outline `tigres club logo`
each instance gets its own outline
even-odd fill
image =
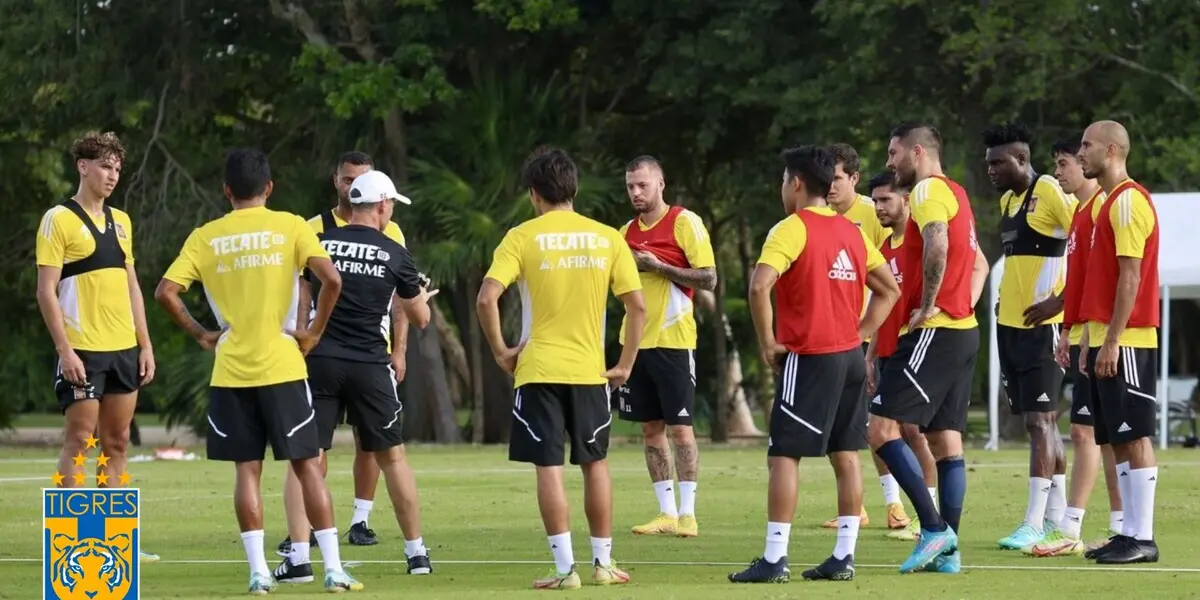
[[[51,478],[57,487],[43,489],[43,599],[68,600],[135,600],[140,598],[140,572],[139,489],[108,487],[110,478],[118,479],[121,485],[128,485],[130,475],[111,476],[103,471],[94,476],[96,487],[61,487],[68,478],[76,486],[82,486],[90,476],[85,475],[88,459],[81,451],[75,458],[75,473],[68,476],[57,473]],[[105,468],[109,459],[101,452],[94,462],[98,468]],[[89,437],[88,448],[95,447],[97,439]]]
[[[1076,248],[1076,232],[1072,231],[1068,239],[1067,249],[1066,252],[1068,256],[1074,253]]]

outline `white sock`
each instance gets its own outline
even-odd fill
[[[1136,529],[1133,534],[1137,540],[1149,541],[1154,539],[1154,507],[1158,470],[1158,466],[1139,469],[1133,469],[1129,471],[1131,482],[1131,495],[1135,498],[1134,505],[1137,514],[1136,519]]]
[[[1051,487],[1047,502],[1045,514],[1045,519],[1056,526],[1062,521],[1067,507],[1066,490],[1066,474],[1053,474],[1051,481]]]
[[[768,562],[773,563],[778,563],[780,559],[787,556],[791,525],[790,523],[786,523],[768,522],[767,526],[766,541],[766,547],[764,553],[764,559]]]
[[[252,575],[257,574],[267,576],[271,574],[270,569],[267,564],[264,548],[264,530],[255,530],[240,533]]]
[[[1058,526],[1064,535],[1073,539],[1080,539],[1082,523],[1086,510],[1081,508],[1067,507],[1065,510],[1064,517],[1061,521]]]
[[[879,477],[884,497],[885,505],[888,505],[900,502],[900,489],[898,483],[891,473]]]
[[[567,574],[571,572],[575,563],[571,541],[571,534],[569,531],[564,533],[550,536],[548,536],[548,543],[554,559],[558,574]]]
[[[1123,527],[1124,515],[1123,511],[1110,511],[1110,518],[1109,531],[1116,533],[1120,533]]]
[[[419,537],[414,540],[405,540],[405,550],[406,558],[410,558],[416,556],[422,556],[427,554],[427,550],[423,542],[423,537]]]
[[[338,535],[338,531],[335,527],[314,532],[322,555],[326,572],[342,572],[342,564],[340,560],[340,555]]]
[[[679,507],[678,514],[695,516],[695,505],[697,482],[683,481],[678,482],[680,494],[679,499]]]
[[[1052,482],[1048,479],[1032,476],[1029,480],[1029,499],[1024,523],[1039,531],[1043,529],[1047,503]]]
[[[661,513],[671,517],[677,517],[678,513],[676,508],[674,492],[674,480],[667,480],[665,481],[655,482],[653,485]]]
[[[936,487],[927,487],[928,491],[933,501],[935,508],[941,508],[938,505],[938,493]]]
[[[369,515],[373,507],[373,501],[355,498],[353,504],[354,511],[351,521],[351,525],[362,522],[365,526],[368,522]]]
[[[860,516],[839,516],[837,519],[838,527],[835,548],[833,552],[833,557],[840,560],[855,552],[860,522]]]
[[[310,543],[306,541],[301,543],[297,542],[292,543],[288,558],[292,565],[301,565],[310,563]]]
[[[590,540],[594,565],[608,566],[611,565],[611,560],[612,538],[601,538],[591,537]]]
[[[1131,537],[1135,535],[1134,527],[1136,523],[1137,513],[1134,507],[1134,500],[1132,494],[1131,478],[1129,474],[1130,470],[1129,462],[1124,462],[1116,464],[1116,470],[1118,481],[1119,494],[1122,500],[1123,514],[1122,528],[1118,531],[1123,535]]]

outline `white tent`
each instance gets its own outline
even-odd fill
[[[1200,241],[1195,238],[1200,229],[1200,193],[1165,193],[1152,195],[1160,227],[1159,276],[1161,291],[1161,333],[1160,378],[1158,386],[1158,403],[1160,410],[1160,448],[1166,448],[1168,443],[1168,415],[1169,397],[1168,358],[1170,349],[1170,299],[1200,299]],[[989,318],[990,325],[988,409],[989,431],[988,449],[996,450],[999,446],[1000,374],[995,321]],[[999,285],[1003,271],[1003,257],[993,265],[990,275],[988,310],[996,304]]]

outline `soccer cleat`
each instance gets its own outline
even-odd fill
[[[951,553],[958,548],[958,539],[956,533],[947,526],[943,531],[935,532],[922,529],[919,540],[911,555],[900,567],[900,573],[911,573],[921,569],[941,555]]]
[[[906,528],[899,530],[889,530],[885,535],[887,538],[896,540],[914,542],[918,540],[920,535],[920,523],[919,518],[913,518]]]
[[[281,557],[286,558],[291,554],[291,544],[292,544],[290,536],[281,541],[277,547],[276,554]],[[309,546],[316,549],[319,545],[315,537],[315,531],[310,534]]]
[[[728,574],[728,580],[734,583],[786,583],[790,581],[790,571],[788,564],[787,557],[783,557],[776,563],[769,562],[763,557],[753,559],[748,568],[740,572]]]
[[[1040,541],[1044,535],[1043,531],[1036,529],[1029,525],[1023,523],[1010,535],[997,541],[997,544],[1002,548],[1012,550],[1019,550],[1026,547],[1030,547]]]
[[[287,584],[293,584],[308,583],[312,582],[314,578],[311,563],[307,563],[299,565],[293,564],[290,558],[285,558],[273,572],[273,576],[278,583]]]
[[[1082,541],[1068,536],[1059,529],[1055,528],[1036,544],[1029,548],[1022,550],[1027,554],[1038,557],[1049,557],[1082,555],[1086,549]]]
[[[801,574],[805,580],[850,581],[854,579],[855,573],[853,555],[847,555],[844,559],[838,559],[831,556],[815,568],[806,570]]]
[[[860,517],[860,528],[868,527],[869,523],[869,519],[864,506],[861,510]],[[830,529],[838,529],[838,517],[835,517],[822,524],[822,527]]]
[[[408,574],[417,575],[433,574],[433,570],[430,559],[427,553],[425,554],[417,555],[407,558],[407,570]]]
[[[596,585],[617,585],[629,583],[630,579],[629,574],[617,567],[615,561],[607,565],[602,565],[596,560],[593,565],[592,583]]]
[[[150,553],[143,551],[139,551],[139,556],[140,562],[156,562],[160,560],[159,555]]]
[[[1096,557],[1096,563],[1113,565],[1143,563],[1157,563],[1159,558],[1159,550],[1154,540],[1140,540],[1130,537],[1124,537],[1120,547],[1112,549]]]
[[[660,513],[658,516],[648,523],[632,527],[632,533],[639,535],[677,535],[679,518]]]
[[[352,577],[347,573],[343,571],[327,571],[324,580],[324,586],[327,592],[336,593],[340,593],[348,591],[362,591],[364,588],[363,584]]]
[[[956,549],[952,553],[940,555],[922,568],[923,572],[932,572],[944,574],[957,574],[961,572],[961,553]]]
[[[1110,551],[1118,548],[1125,543],[1126,540],[1132,539],[1130,537],[1118,534],[1110,538],[1107,542],[1085,551],[1084,556],[1086,559],[1093,560]]]
[[[253,573],[250,578],[248,591],[250,595],[263,596],[267,595],[278,587],[278,583],[269,575]]]
[[[1090,552],[1100,548],[1106,545],[1115,537],[1121,535],[1118,531],[1106,530],[1104,539],[1097,540],[1086,544],[1088,552]],[[1085,558],[1095,558],[1085,554]]]
[[[679,515],[676,527],[676,535],[679,537],[698,537],[698,523],[695,515]]]
[[[555,570],[551,570],[548,575],[533,582],[533,589],[577,589],[582,587],[581,581],[575,569],[573,567],[570,572],[565,574],[559,573]]]
[[[902,503],[892,503],[887,505],[888,529],[893,530],[902,530],[909,526],[911,520],[906,513]]]
[[[378,542],[375,532],[367,526],[365,522],[353,523],[347,533],[349,544],[357,546],[367,546],[376,545]]]

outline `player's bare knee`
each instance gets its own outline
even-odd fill
[[[100,440],[100,444],[104,454],[110,457],[114,457],[121,458],[126,456],[130,439],[130,427],[125,427],[118,431],[101,431]]]
[[[666,426],[665,421],[658,420],[642,423],[641,426],[644,440],[647,445],[661,445],[667,443],[666,434]]]
[[[669,425],[670,436],[676,445],[694,446],[696,442],[693,427],[690,425]]]
[[[876,450],[890,441],[901,438],[901,431],[900,424],[894,420],[878,416],[874,416],[870,421],[868,425],[868,443],[872,450]]]
[[[961,435],[958,431],[937,431],[927,433],[925,437],[929,445],[932,456],[939,461],[963,456],[963,451]]]
[[[405,461],[406,455],[403,444],[372,453],[376,463],[381,470],[390,468],[396,465],[402,464]]]
[[[922,434],[918,425],[912,424],[903,424],[900,429],[901,436],[905,443],[911,447],[918,447],[922,445],[927,445],[924,434]]]
[[[1095,444],[1094,428],[1086,425],[1072,424],[1070,430],[1070,436],[1073,444],[1077,449],[1082,445],[1090,446]]]
[[[1024,423],[1026,431],[1031,435],[1043,439],[1050,437],[1056,428],[1055,422],[1053,421],[1054,413],[1026,413],[1024,416]]]

